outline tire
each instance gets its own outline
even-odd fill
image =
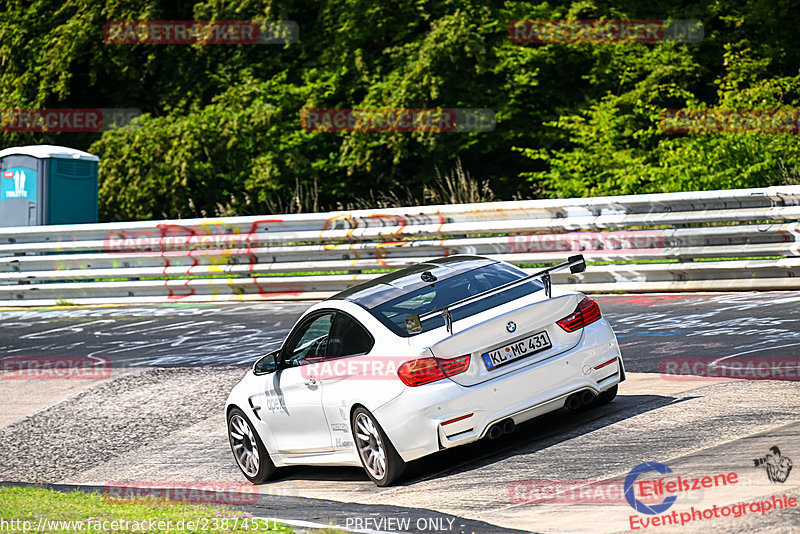
[[[353,412],[351,419],[351,426],[354,440],[362,465],[370,479],[379,487],[389,486],[402,478],[406,471],[408,464],[404,462],[380,426],[370,412],[362,407],[357,407]]]
[[[618,385],[614,385],[613,387],[605,391],[600,393],[596,398],[593,404],[593,407],[606,405],[613,401],[617,395],[618,391]]]
[[[243,475],[251,482],[255,484],[261,484],[274,476],[277,470],[258,434],[243,412],[239,408],[234,408],[228,413],[227,424],[229,441],[234,458]]]

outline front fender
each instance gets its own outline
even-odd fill
[[[276,442],[272,432],[260,416],[251,399],[255,400],[258,395],[264,395],[261,385],[264,377],[254,375],[253,371],[249,370],[239,383],[237,383],[231,391],[226,401],[225,406],[226,424],[227,426],[227,417],[230,412],[231,408],[236,407],[243,412],[255,429],[268,452],[273,457],[277,450]]]

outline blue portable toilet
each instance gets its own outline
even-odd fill
[[[98,222],[98,173],[99,157],[85,152],[65,147],[49,145],[34,145],[0,150],[0,227],[85,223]]]

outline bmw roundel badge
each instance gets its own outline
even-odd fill
[[[511,321],[509,323],[508,321],[506,328],[509,333],[513,333],[516,329],[517,326],[515,322]]]

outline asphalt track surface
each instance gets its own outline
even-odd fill
[[[710,494],[703,503],[744,501],[781,490],[800,498],[799,478],[795,473],[784,487],[769,486],[762,471],[752,468],[752,458],[763,455],[771,445],[779,444],[788,456],[800,457],[800,386],[797,382],[727,381],[682,385],[681,381],[658,380],[663,358],[727,358],[733,356],[797,359],[800,342],[800,292],[595,296],[616,330],[629,373],[650,373],[630,377],[614,404],[587,412],[571,413],[562,410],[540,418],[502,440],[480,442],[433,455],[417,464],[411,478],[400,487],[377,490],[359,468],[288,468],[279,480],[259,487],[260,499],[246,508],[255,515],[346,525],[348,518],[453,519],[449,532],[569,531],[563,517],[575,518],[574,531],[593,531],[611,517],[619,531],[631,509],[625,502],[564,507],[509,501],[512,484],[534,478],[568,480],[622,480],[631,467],[645,460],[669,460],[669,467],[680,473],[714,473],[736,470],[744,481],[737,495]],[[260,355],[276,347],[309,303],[181,304],[166,305],[15,310],[0,310],[0,356],[92,356],[108,358],[114,368],[140,370],[91,388],[0,431],[0,481],[90,484],[122,480],[179,481],[184,480],[243,481],[229,455],[218,405],[240,373],[229,366],[247,366]],[[797,510],[697,525],[693,531],[754,532],[792,532],[800,520]],[[193,407],[181,424],[165,405],[175,408]],[[86,411],[90,405],[113,411],[107,420]],[[175,386],[187,380],[198,386],[178,394]],[[220,391],[209,395],[208,383],[218,383]],[[163,439],[148,430],[162,424]],[[98,399],[114,399],[116,406],[102,404]],[[54,431],[62,440],[47,439]],[[25,464],[40,461],[34,469]]]
[[[293,324],[310,303],[184,304],[177,302],[171,305],[70,308],[19,310],[0,310],[0,356],[106,357],[113,367],[169,367],[249,365],[258,357],[278,347]],[[800,292],[594,296],[616,331],[627,370],[635,372],[660,372],[660,362],[666,358],[706,358],[745,357],[794,358],[800,349]]]

